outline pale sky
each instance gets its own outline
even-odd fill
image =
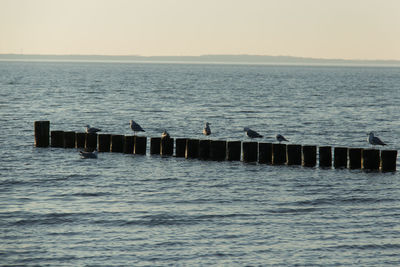
[[[77,54],[167,56],[218,54],[284,55],[292,56],[322,58],[365,59],[391,59],[400,60],[400,0],[0,0],[0,53],[33,54]]]

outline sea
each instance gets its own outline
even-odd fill
[[[98,159],[80,159],[78,149],[34,147],[34,121],[49,120],[51,130],[83,132],[86,124],[102,129],[102,133],[133,135],[128,122],[133,119],[146,130],[140,134],[149,138],[161,136],[162,131],[167,130],[173,138],[187,138],[249,141],[242,128],[248,127],[265,136],[260,141],[274,143],[276,134],[283,134],[292,144],[370,148],[366,134],[372,131],[387,144],[383,149],[400,150],[400,67],[378,66],[224,64],[114,62],[100,61],[0,61],[0,266],[400,266],[400,167],[397,159],[397,172],[389,172],[294,166],[278,166],[238,161],[211,161],[152,155],[132,155],[117,153],[99,153]],[[209,122],[212,134],[208,137],[201,135],[205,122]]]

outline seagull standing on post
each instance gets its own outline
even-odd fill
[[[375,133],[371,132],[370,133],[366,135],[370,136],[368,138],[368,142],[374,146],[376,145],[380,145],[384,146],[386,145],[383,141],[378,138],[379,137],[374,136],[374,134]]]
[[[134,121],[132,120],[130,120],[130,126],[134,133],[135,136],[136,134],[136,132],[145,132],[145,130],[138,124]]]
[[[245,127],[244,130],[245,131],[247,136],[251,138],[262,138],[263,136],[247,127]]]
[[[276,137],[277,141],[280,143],[284,141],[288,142],[289,140],[286,139],[283,135],[279,134],[277,134]]]
[[[207,122],[206,121],[205,126],[203,129],[203,134],[207,136],[211,134],[211,131],[209,125],[211,124]]]
[[[100,131],[102,130],[94,127],[90,127],[90,125],[86,125],[86,133],[95,133]]]

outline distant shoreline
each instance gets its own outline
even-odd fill
[[[387,66],[400,67],[400,60],[356,60],[334,59],[309,58],[286,56],[275,56],[253,55],[212,55],[190,56],[148,56],[126,55],[119,56],[113,55],[46,55],[24,54],[0,54],[0,61],[70,61],[93,62],[128,62],[157,63],[191,63],[214,64],[251,64],[282,65],[286,64],[293,65],[328,65],[351,66]]]

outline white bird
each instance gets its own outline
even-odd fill
[[[207,136],[211,134],[211,130],[209,126],[211,124],[207,122],[206,121],[205,126],[203,129],[203,134]]]
[[[162,139],[166,139],[170,138],[170,137],[169,133],[165,130],[164,130],[161,136]]]
[[[245,131],[247,136],[251,138],[262,138],[263,136],[247,127],[245,127],[244,130]]]
[[[135,136],[136,134],[136,132],[145,132],[145,130],[138,124],[134,121],[132,120],[130,120],[130,126],[134,133]]]
[[[86,125],[86,133],[95,133],[100,131],[102,130],[94,127],[90,127],[90,125]]]
[[[276,137],[277,141],[280,143],[284,141],[288,141],[286,142],[290,141],[286,139],[283,135],[279,134],[277,134]]]
[[[79,151],[79,153],[82,159],[83,158],[97,158],[97,150],[92,151],[94,152]]]
[[[371,132],[370,133],[366,135],[370,136],[368,138],[368,142],[373,145],[380,145],[384,146],[386,145],[383,141],[378,138],[379,137],[374,136],[374,134],[375,133]]]

